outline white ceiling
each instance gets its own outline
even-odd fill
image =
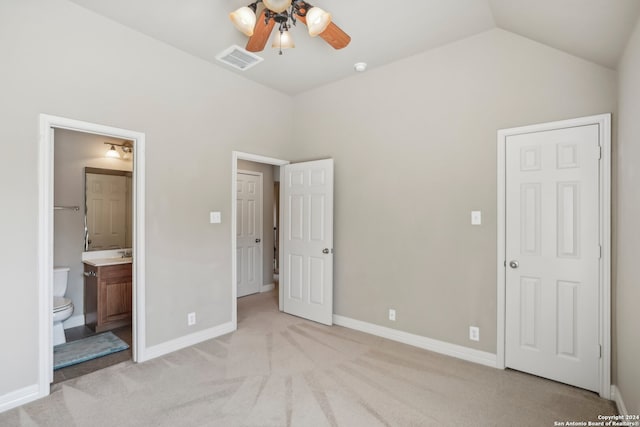
[[[245,45],[248,38],[235,29],[228,18],[227,14],[252,0],[70,0],[79,5],[198,57],[242,75],[247,78],[288,94],[294,94],[353,75],[355,62],[366,62],[372,68],[497,27],[513,32],[610,68],[615,67],[640,13],[640,0],[422,0],[411,2],[390,2],[398,8],[382,7],[382,1],[360,0],[313,0],[310,2],[332,13],[334,22],[352,37],[351,45],[341,50],[334,50],[319,37],[310,38],[302,24],[291,30],[297,47],[281,56],[269,45],[260,55],[266,60],[246,72],[236,71],[214,60],[217,54],[232,44]]]

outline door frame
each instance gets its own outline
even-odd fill
[[[260,259],[259,282],[258,293],[262,292],[264,276],[263,278],[264,268],[264,197],[263,193],[264,187],[263,173],[247,170],[238,169],[236,173],[236,180],[237,178],[237,174],[242,174],[254,176],[258,177],[259,181],[260,190],[260,195],[259,199],[261,216],[260,218],[261,222],[259,238],[262,244],[260,248]],[[237,206],[237,192],[236,194],[236,208]],[[235,237],[237,238],[237,232]],[[236,241],[236,247],[237,245],[237,240]],[[236,227],[237,229],[237,222]],[[236,260],[237,263],[237,257]]]
[[[145,360],[145,253],[145,133],[45,114],[39,114],[39,163],[38,246],[38,317],[38,377],[39,397],[49,395],[53,372],[52,320],[53,312],[52,300],[53,286],[53,263],[54,249],[53,245],[54,227],[53,217],[54,193],[54,129],[63,129],[130,140],[134,141],[133,194],[133,274],[132,353],[134,362],[141,362]]]
[[[598,315],[600,344],[602,349],[600,361],[599,384],[600,397],[611,399],[611,113],[579,118],[498,130],[497,143],[498,168],[497,173],[497,316],[497,343],[496,368],[505,369],[505,364],[506,278],[506,141],[508,136],[598,124],[601,150],[599,185],[600,199],[599,225],[602,250],[599,267],[600,272],[599,283],[599,311]]]
[[[236,151],[232,151],[231,180],[231,275],[231,313],[233,330],[237,330],[237,255],[237,239],[236,241],[237,234],[236,230],[237,224],[237,208],[236,204],[237,194],[237,185],[236,178],[238,170],[237,163],[238,160],[244,160],[277,166],[283,166],[291,163],[287,160],[279,159],[246,152]],[[280,292],[279,305],[279,310],[282,311],[282,299]],[[282,255],[280,252],[279,256],[281,265],[282,259]],[[282,237],[282,231],[280,231],[280,237]]]

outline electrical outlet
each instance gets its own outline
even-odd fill
[[[396,320],[396,313],[395,309],[389,309],[389,316],[388,314],[389,320],[394,321]]]
[[[479,327],[474,326],[470,326],[469,329],[469,339],[473,341],[478,341],[480,340],[480,336]]]
[[[196,324],[196,313],[194,312],[190,312],[192,313],[188,313],[187,320],[188,326],[192,326]]]

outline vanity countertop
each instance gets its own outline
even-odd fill
[[[98,267],[103,266],[115,265],[124,264],[128,264],[132,263],[132,257],[115,257],[113,258],[104,258],[92,259],[84,260],[83,263],[94,266]]]

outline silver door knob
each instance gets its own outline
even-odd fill
[[[256,240],[255,238],[255,243],[260,243],[261,241],[261,239],[257,238]]]
[[[519,262],[517,260],[513,260],[509,262],[509,266],[514,269],[518,268],[519,266]]]
[[[329,254],[329,250],[330,249],[326,248],[324,249],[323,249],[322,253],[325,254]]]

